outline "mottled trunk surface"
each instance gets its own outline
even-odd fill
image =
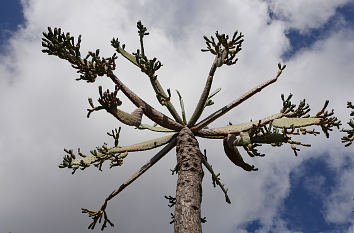
[[[177,156],[177,171],[178,177],[176,191],[176,203],[175,212],[174,233],[202,233],[201,219],[202,184],[203,174],[199,145],[193,134],[189,128],[185,127],[180,132],[177,138],[177,144],[176,148]]]

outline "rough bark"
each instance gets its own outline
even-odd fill
[[[185,126],[180,132],[177,138],[177,144],[176,148],[177,156],[177,164],[176,169],[178,176],[176,191],[176,203],[174,219],[174,233],[202,233],[201,220],[202,183],[203,174],[201,158],[201,154],[198,143],[190,129]]]

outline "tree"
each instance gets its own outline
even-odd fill
[[[205,218],[201,218],[202,180],[204,175],[202,165],[211,173],[213,185],[219,186],[225,195],[226,202],[231,203],[227,190],[221,182],[219,177],[207,160],[206,153],[201,153],[196,137],[211,139],[222,139],[225,153],[232,163],[248,172],[259,170],[246,162],[239,152],[238,147],[243,147],[250,157],[260,157],[265,156],[256,149],[265,143],[274,146],[289,144],[296,156],[300,146],[311,146],[292,139],[294,135],[306,134],[315,135],[320,133],[314,129],[308,129],[309,126],[319,126],[327,138],[333,127],[339,128],[341,123],[334,115],[333,110],[327,112],[328,100],[319,112],[311,116],[309,106],[304,99],[298,105],[291,103],[292,93],[287,97],[281,94],[282,106],[280,112],[255,121],[229,125],[216,128],[208,128],[208,125],[277,80],[285,69],[285,65],[278,64],[278,70],[275,77],[259,85],[199,122],[198,121],[205,108],[213,105],[212,99],[221,89],[210,92],[215,71],[224,65],[230,66],[236,64],[237,60],[236,56],[241,50],[243,39],[243,35],[237,31],[231,36],[216,32],[215,37],[204,37],[206,48],[202,52],[209,52],[215,57],[210,69],[205,86],[198,103],[189,121],[186,120],[183,99],[178,91],[182,117],[177,112],[171,101],[171,93],[170,88],[165,92],[158,80],[156,72],[163,65],[156,58],[150,59],[146,56],[143,40],[148,34],[146,27],[139,21],[137,25],[140,42],[140,48],[134,53],[129,53],[118,39],[113,38],[111,44],[117,52],[136,66],[148,76],[159,103],[167,108],[173,119],[161,113],[143,100],[126,86],[113,72],[116,67],[117,53],[108,58],[100,57],[98,48],[95,52],[90,52],[84,57],[80,54],[81,34],[77,40],[68,33],[62,32],[60,28],[48,29],[42,40],[43,52],[68,61],[80,76],[77,80],[84,80],[89,83],[93,83],[100,76],[106,76],[112,80],[115,85],[114,91],[103,91],[100,85],[98,104],[96,107],[90,97],[89,102],[91,107],[88,111],[87,118],[93,112],[105,110],[124,124],[135,127],[140,130],[148,130],[167,134],[169,135],[127,146],[119,146],[119,139],[121,128],[115,129],[108,133],[114,140],[114,146],[110,147],[105,143],[88,154],[82,153],[79,148],[76,154],[73,150],[63,149],[66,153],[60,168],[70,168],[74,174],[79,168],[83,170],[92,165],[101,170],[104,162],[110,161],[110,167],[122,166],[124,158],[131,152],[147,150],[162,146],[165,146],[134,174],[107,197],[99,210],[95,211],[83,208],[82,212],[87,214],[93,219],[88,229],[93,229],[103,218],[102,230],[109,225],[114,226],[107,216],[106,208],[109,201],[123,190],[156,163],[176,146],[177,163],[172,173],[178,174],[176,189],[176,197],[165,196],[169,201],[169,207],[175,206],[175,212],[172,216],[175,232],[202,232],[201,223],[206,222]],[[118,107],[122,105],[122,101],[117,97],[119,90],[138,108],[131,113],[125,112]],[[349,134],[341,139],[349,144],[353,141],[353,130],[343,130]],[[146,116],[153,121],[155,125],[142,124],[142,116]]]

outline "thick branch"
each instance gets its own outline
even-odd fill
[[[259,92],[266,87],[271,84],[277,81],[278,78],[281,74],[285,66],[281,67],[279,64],[279,69],[277,74],[276,77],[265,82],[247,92],[240,97],[235,100],[234,101],[215,112],[199,123],[195,126],[190,129],[194,132],[195,132],[203,128],[223,115],[249,98],[253,96],[255,94]]]
[[[320,125],[321,121],[321,118],[307,117],[309,118],[286,118],[276,119],[272,122],[272,126],[278,128],[288,128],[286,129],[292,128],[296,128],[309,126],[314,125]]]
[[[104,109],[111,114],[121,122],[125,124],[130,126],[134,126],[138,127],[141,123],[143,112],[142,108],[138,108],[131,113],[127,113],[117,108],[123,103],[117,98],[117,94],[119,90],[119,89],[116,85],[115,92],[111,92],[108,90],[104,92],[103,93],[101,85],[100,87],[99,85],[99,89],[100,99],[99,97],[98,101],[100,104],[100,106],[95,107],[93,103],[91,98],[89,98],[89,103],[92,108],[93,109],[87,109],[88,111],[87,117],[89,117],[92,112],[97,111]]]
[[[134,104],[138,107],[142,109],[145,115],[150,119],[163,127],[173,130],[178,131],[183,128],[183,125],[175,121],[156,110],[151,106],[144,101],[133,92],[119,80],[117,76],[112,73],[108,75],[112,80],[120,89],[130,100]]]
[[[203,129],[198,131],[197,135],[203,137],[209,137],[222,136],[226,136],[227,134],[231,134],[238,135],[242,132],[249,131],[254,126],[264,126],[272,122],[272,126],[276,128],[283,128],[288,129],[297,128],[315,125],[323,125],[323,119],[314,117],[302,118],[280,118],[286,115],[282,113],[278,113],[262,119],[257,121],[249,122],[222,127],[209,129]]]
[[[272,115],[257,121],[242,123],[240,124],[230,125],[223,127],[208,129],[202,129],[197,132],[197,136],[204,137],[208,138],[213,137],[223,138],[229,134],[239,135],[242,132],[252,129],[253,125],[265,125],[271,122],[276,119],[283,117],[285,115],[282,113],[278,113],[273,115]]]
[[[251,157],[258,156],[264,156],[264,154],[259,153],[256,148],[262,144],[269,144],[273,146],[280,146],[284,143],[290,144],[296,156],[299,150],[296,145],[309,147],[311,144],[304,144],[298,141],[294,141],[291,137],[292,135],[307,134],[311,134],[315,136],[320,133],[313,129],[311,130],[306,129],[305,127],[310,126],[317,125],[321,127],[325,133],[332,130],[331,128],[338,125],[337,119],[334,117],[323,117],[319,116],[317,117],[293,118],[287,118],[275,119],[268,123],[264,120],[258,121],[258,124],[252,124],[251,128],[247,124],[232,125],[227,127],[223,127],[226,132],[225,128],[229,128],[234,131],[239,130],[243,130],[234,134],[229,134],[227,137],[227,141],[229,145],[237,146],[243,146],[243,147]],[[237,150],[234,155],[238,154],[240,159],[241,158]],[[233,152],[231,146],[230,146],[229,151]],[[269,117],[268,119],[275,118],[273,117]],[[225,147],[225,140],[224,145]]]
[[[131,113],[127,113],[119,109],[116,109],[110,112],[113,116],[121,122],[127,125],[134,126],[138,127],[140,125],[142,118],[143,112],[141,108],[138,108]]]
[[[289,138],[285,135],[282,133],[271,133],[264,136],[255,136],[251,138],[249,142],[245,141],[242,137],[236,137],[232,142],[233,145],[236,146],[247,146],[250,144],[274,144],[283,143],[287,142]]]
[[[78,159],[72,150],[64,150],[69,154],[64,157],[63,163],[58,166],[62,168],[66,167],[74,169],[73,174],[81,165],[82,169],[90,166],[92,164],[96,164],[98,161],[101,165],[104,161],[112,159],[116,154],[124,153],[123,154],[124,157],[119,157],[121,160],[120,165],[124,162],[122,161],[128,152],[132,152],[149,150],[166,144],[171,141],[173,135],[167,136],[150,140],[128,146],[107,148],[106,145],[99,149],[99,151],[93,150],[91,155],[86,155],[80,152],[80,148],[77,153],[82,157]]]
[[[183,124],[183,122],[181,118],[170,101],[167,95],[159,82],[156,77],[150,77],[150,81],[153,88],[159,101],[161,97],[164,98],[165,104],[167,108],[175,120],[179,123]],[[126,51],[125,49],[121,47],[119,41],[118,43],[118,39],[113,39],[111,43],[113,47],[115,47],[117,52],[123,55],[123,57],[124,57],[135,65],[140,68],[135,56]]]

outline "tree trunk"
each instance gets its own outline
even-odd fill
[[[185,127],[180,132],[177,138],[177,144],[176,148],[177,156],[177,164],[176,169],[178,176],[176,191],[176,203],[174,219],[174,233],[202,233],[201,220],[201,212],[202,190],[202,181],[204,173],[202,169],[201,154],[198,142],[189,128]]]

